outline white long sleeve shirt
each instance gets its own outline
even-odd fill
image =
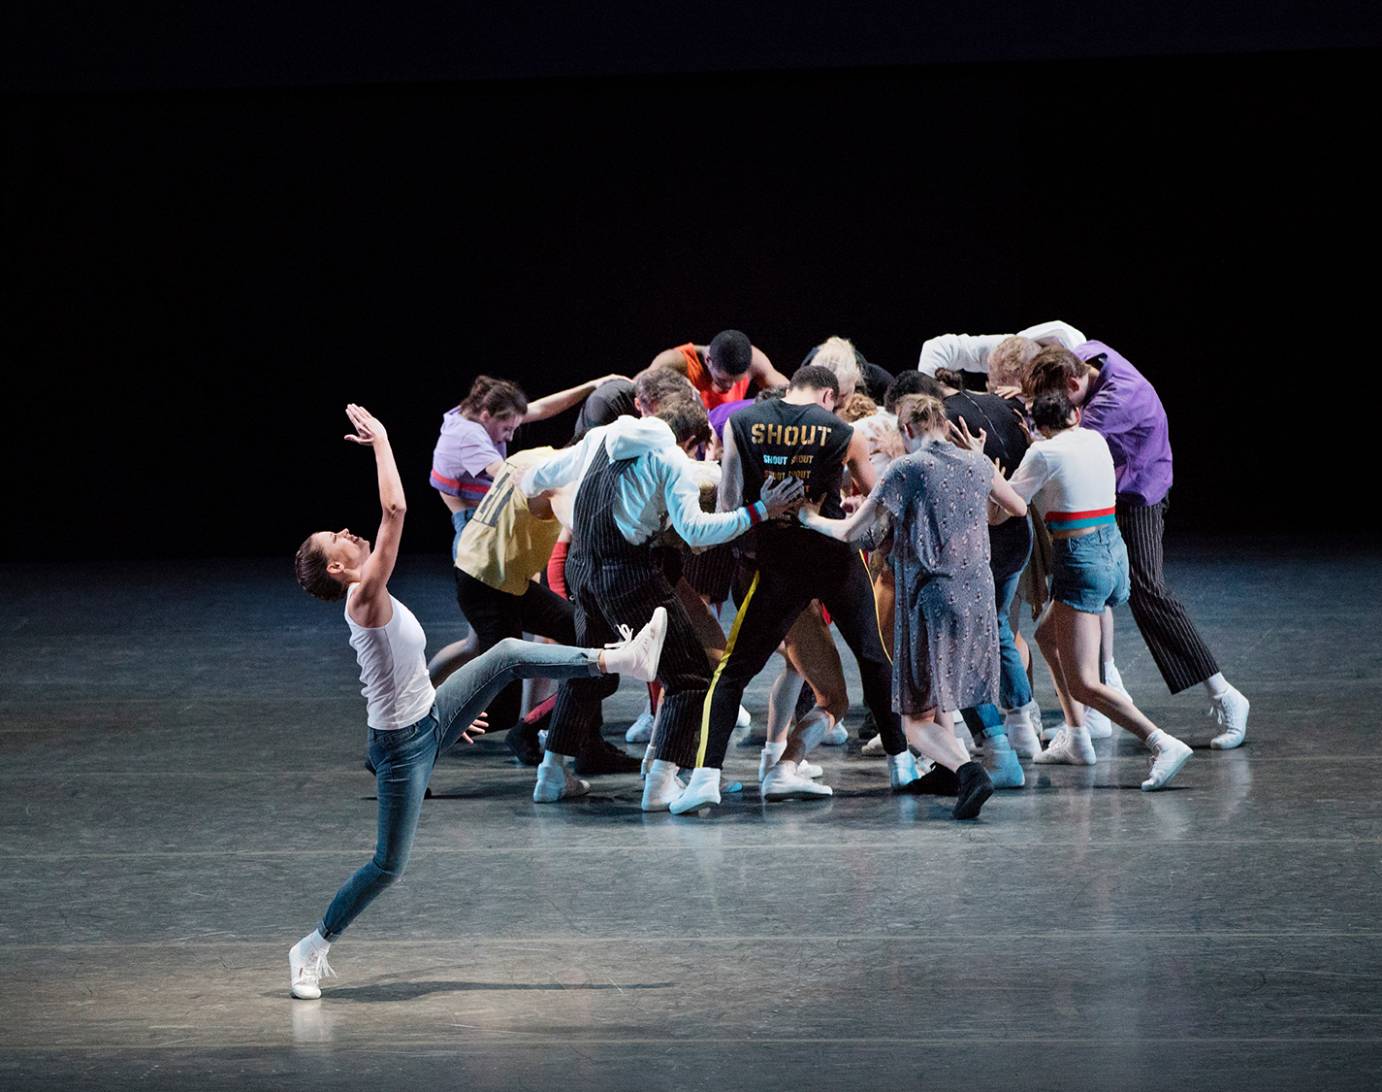
[[[947,334],[929,339],[923,344],[918,365],[918,371],[933,376],[938,368],[988,374],[988,355],[997,345],[1010,336],[1021,336],[1037,341],[1057,341],[1071,351],[1087,340],[1082,332],[1066,323],[1056,320],[1023,329],[1014,334],[976,335],[962,334]]]
[[[634,458],[635,462],[617,480],[612,517],[624,538],[632,544],[641,544],[670,524],[687,545],[699,549],[728,542],[765,517],[766,509],[762,502],[730,512],[706,513],[700,507],[700,488],[694,463],[676,443],[671,429],[662,419],[621,416],[611,425],[592,428],[578,444],[567,448],[529,470],[520,483],[520,490],[529,497],[581,480],[602,445],[611,461]]]

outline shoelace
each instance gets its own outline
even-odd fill
[[[621,636],[621,640],[604,644],[605,649],[617,649],[629,643],[633,638],[633,631],[627,624],[618,624],[617,629]]]
[[[304,971],[306,976],[318,980],[329,977],[334,977],[335,973],[328,963],[326,950],[318,950],[304,963]]]

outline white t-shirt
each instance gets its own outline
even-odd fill
[[[392,617],[383,627],[361,627],[349,615],[349,602],[359,585],[352,584],[347,592],[346,620],[350,630],[350,644],[356,651],[361,670],[362,692],[367,704],[367,722],[370,728],[387,731],[405,728],[429,714],[435,699],[425,660],[425,632],[411,611],[391,595]]]
[[[1062,431],[1049,439],[1037,441],[1031,445],[1009,483],[1018,494],[1034,505],[1051,531],[1067,531],[1113,523],[1116,491],[1114,464],[1105,438],[1091,429],[1076,427]]]

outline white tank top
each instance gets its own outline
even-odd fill
[[[393,617],[382,627],[361,627],[350,617],[349,602],[358,585],[351,585],[347,593],[346,620],[350,629],[350,644],[356,651],[361,670],[362,692],[367,704],[367,723],[371,729],[389,731],[407,727],[429,714],[435,699],[435,691],[430,682],[425,659],[425,633],[417,619],[407,607],[390,595]]]

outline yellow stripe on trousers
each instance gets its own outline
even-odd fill
[[[869,580],[873,600],[876,625],[881,647],[889,663],[893,664],[893,658],[888,649],[888,644],[883,631],[883,622],[879,608],[878,598],[875,583]],[[867,557],[864,551],[860,550],[859,557],[864,565],[866,577],[868,577],[868,568]]]
[[[696,768],[701,768],[704,764],[708,744],[712,701],[716,686],[722,673],[734,650],[741,625],[759,583],[759,571],[755,570],[753,578],[744,599],[739,608],[729,634],[724,652],[714,671],[704,702],[696,761]]]

